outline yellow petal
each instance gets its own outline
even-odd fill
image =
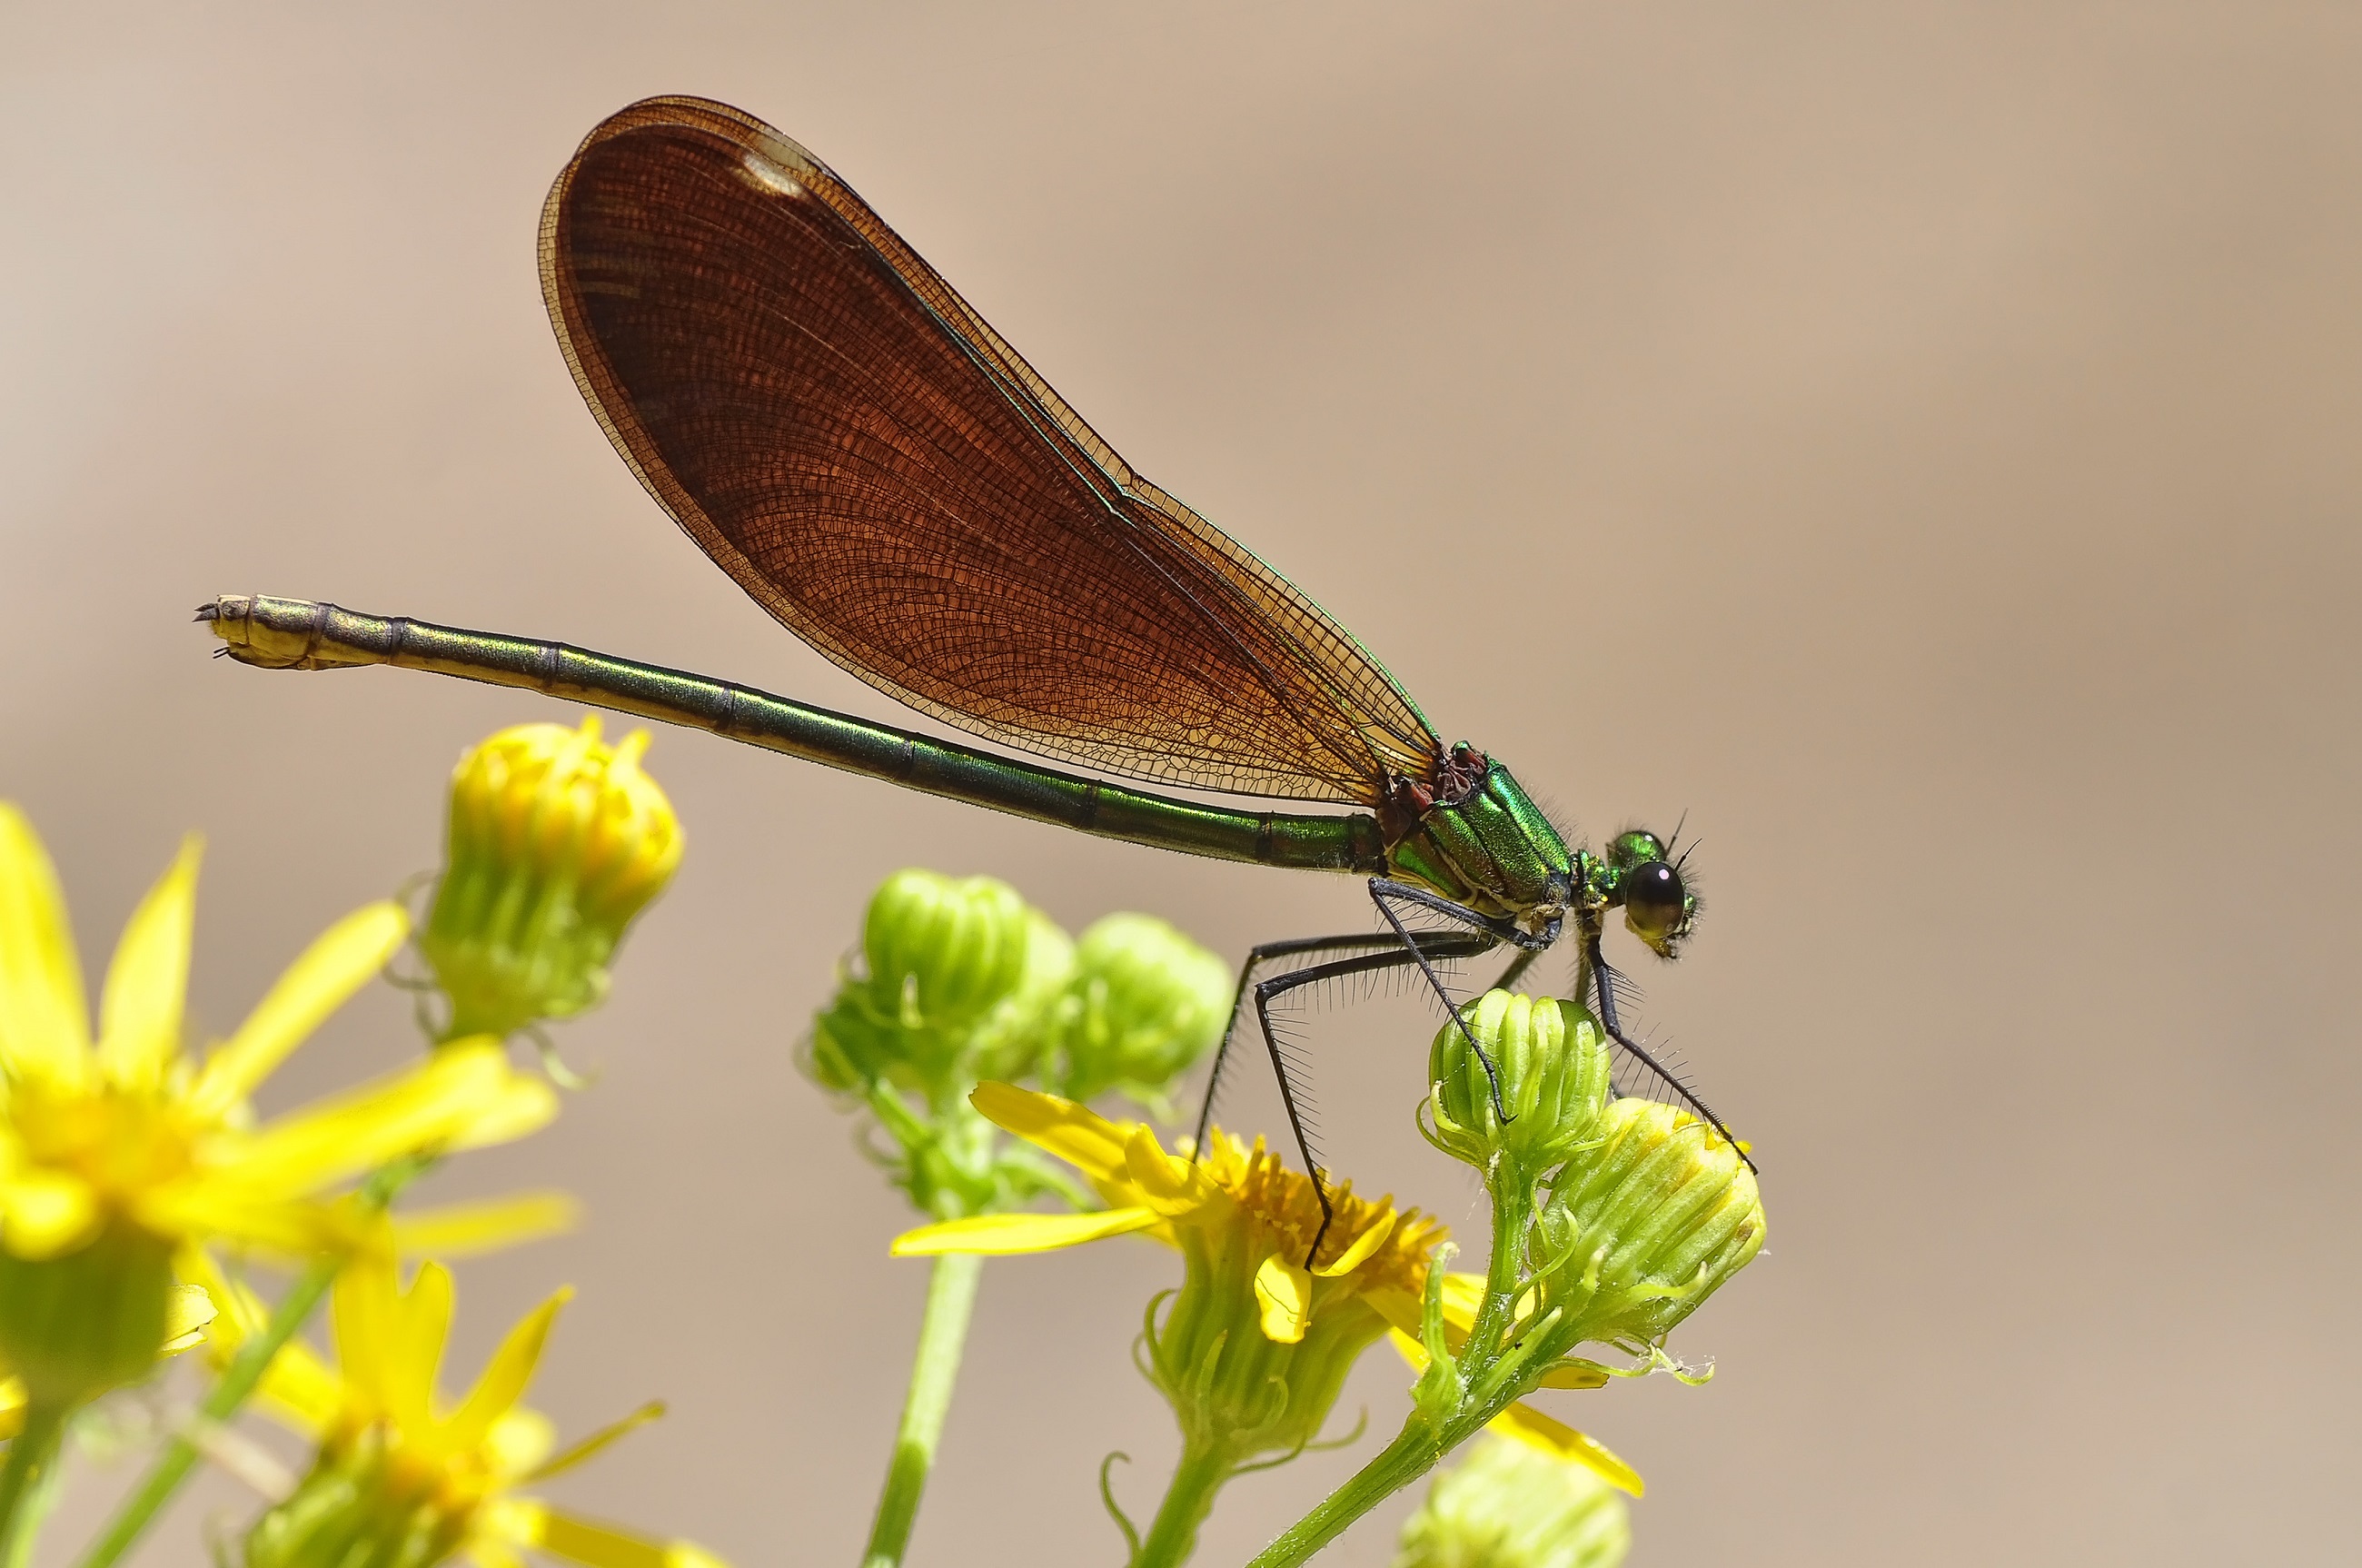
[[[406,1154],[447,1148],[463,1134],[479,1130],[484,1118],[507,1118],[521,1099],[537,1111],[548,1105],[546,1088],[512,1070],[497,1045],[447,1046],[424,1064],[289,1115],[235,1147],[226,1163],[235,1163],[237,1181],[260,1193],[307,1193]],[[538,1125],[526,1117],[512,1125]]]
[[[1442,1308],[1445,1322],[1463,1333],[1472,1327],[1483,1303],[1486,1288],[1485,1276],[1470,1273],[1454,1272],[1446,1274],[1442,1286]]]
[[[557,1091],[549,1081],[533,1075],[511,1072],[497,1093],[487,1097],[464,1121],[445,1147],[451,1152],[479,1149],[512,1142],[535,1132],[555,1120],[561,1104]]]
[[[175,1282],[171,1287],[162,1354],[177,1354],[204,1342],[207,1329],[220,1312],[207,1290],[199,1285]]]
[[[1418,1297],[1397,1286],[1379,1286],[1363,1290],[1363,1297],[1390,1327],[1415,1341],[1420,1331],[1422,1320],[1422,1302]]]
[[[903,1257],[961,1253],[1000,1255],[1045,1252],[1152,1228],[1163,1219],[1153,1209],[1132,1207],[1067,1215],[999,1214],[971,1217],[917,1228],[896,1238],[889,1248],[892,1256]]]
[[[110,1081],[130,1090],[146,1090],[157,1086],[178,1051],[193,922],[196,877],[204,845],[200,834],[187,834],[173,864],[135,910],[116,949],[104,986],[98,1053],[100,1066]]]
[[[660,1401],[651,1401],[622,1419],[595,1432],[518,1475],[520,1483],[537,1483],[583,1463],[631,1431],[664,1416],[667,1407]]]
[[[519,1405],[495,1418],[480,1449],[493,1475],[505,1478],[516,1478],[536,1471],[556,1447],[556,1425],[542,1412]]]
[[[1261,1309],[1261,1328],[1265,1338],[1276,1343],[1292,1344],[1302,1341],[1310,1307],[1311,1277],[1307,1270],[1275,1252],[1259,1265],[1253,1285]]]
[[[258,1398],[264,1411],[304,1435],[317,1437],[333,1424],[345,1402],[345,1384],[308,1345],[295,1340],[278,1352],[258,1389]]]
[[[439,1369],[454,1311],[454,1284],[449,1270],[431,1261],[420,1264],[410,1285],[387,1315],[388,1327],[381,1340],[385,1405],[398,1427],[424,1448],[434,1426]],[[392,1265],[372,1258],[366,1266],[371,1271],[383,1270],[379,1278],[391,1279]],[[340,1363],[349,1374],[352,1356],[340,1344]],[[474,1445],[451,1443],[443,1452]]]
[[[989,1080],[979,1085],[969,1099],[977,1110],[995,1124],[1077,1167],[1095,1180],[1113,1180],[1123,1175],[1126,1131],[1076,1102]]]
[[[1397,1218],[1396,1212],[1389,1208],[1335,1260],[1315,1271],[1325,1277],[1338,1277],[1349,1274],[1368,1259],[1389,1236]]]
[[[510,1331],[447,1428],[443,1440],[454,1452],[472,1449],[482,1441],[494,1421],[516,1405],[533,1377],[557,1313],[574,1294],[569,1286],[559,1289]]]
[[[196,1110],[207,1118],[217,1118],[251,1093],[286,1056],[359,989],[378,974],[407,935],[409,919],[400,906],[389,901],[364,906],[331,926],[283,973],[231,1038],[208,1057],[193,1095]]]
[[[1558,1459],[1583,1466],[1613,1486],[1636,1497],[1643,1494],[1643,1482],[1636,1471],[1597,1441],[1523,1404],[1516,1404],[1488,1424],[1490,1429]]]
[[[1125,1182],[1108,1184],[1115,1188],[1128,1187],[1149,1205],[1170,1218],[1188,1214],[1203,1207],[1218,1189],[1197,1163],[1164,1153],[1152,1128],[1133,1123],[1126,1139]]]
[[[15,1077],[38,1076],[68,1087],[83,1083],[88,1066],[89,1033],[81,972],[56,872],[32,826],[14,805],[0,801],[0,1067]]]
[[[688,1542],[661,1542],[613,1527],[543,1507],[536,1545],[548,1554],[592,1568],[727,1568],[719,1558]]]
[[[21,1430],[28,1395],[26,1388],[20,1378],[9,1376],[0,1380],[0,1440],[13,1438]]]
[[[0,1244],[17,1257],[37,1260],[56,1256],[85,1242],[96,1230],[100,1218],[94,1194],[83,1180],[63,1173],[35,1169],[0,1181]]]
[[[395,1215],[391,1225],[392,1245],[405,1256],[431,1255],[447,1259],[473,1255],[568,1231],[579,1221],[579,1207],[567,1193],[527,1193],[504,1198],[459,1203]]]
[[[326,1252],[351,1250],[361,1239],[353,1221],[329,1206],[313,1200],[257,1192],[232,1183],[198,1175],[160,1185],[136,1195],[129,1208],[132,1219],[155,1234],[192,1239],[222,1238],[256,1245],[284,1254],[305,1256]]]

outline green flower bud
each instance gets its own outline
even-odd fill
[[[601,742],[598,718],[590,715],[578,731],[541,723],[502,730],[463,756],[452,777],[446,866],[420,944],[454,1010],[446,1037],[511,1033],[537,1021],[572,1017],[602,1000],[609,985],[608,966],[630,922],[665,888],[682,856],[683,836],[670,803],[638,765],[649,737],[637,730],[612,749]]]
[[[1118,912],[1087,928],[1077,945],[1075,975],[1048,1023],[1043,1078],[1067,1098],[1086,1101],[1110,1088],[1163,1111],[1175,1082],[1221,1037],[1234,999],[1229,965],[1164,921],[1143,914]]]
[[[1011,1081],[1036,1074],[1044,1049],[1051,1013],[1062,999],[1076,967],[1076,951],[1075,940],[1045,914],[1030,907],[1024,972],[1017,986],[976,1031],[969,1055],[976,1078]]]
[[[1451,1021],[1439,1030],[1430,1049],[1429,1138],[1443,1151],[1488,1173],[1499,1156],[1532,1178],[1562,1163],[1598,1133],[1595,1123],[1607,1097],[1610,1065],[1606,1040],[1590,1013],[1573,1003],[1493,990],[1462,1010],[1468,1031]],[[1506,1125],[1496,1110],[1492,1078],[1468,1043],[1472,1032],[1499,1075],[1499,1098],[1511,1115]]]
[[[1404,1526],[1392,1568],[1615,1568],[1626,1559],[1630,1542],[1629,1511],[1621,1495],[1584,1466],[1542,1453],[1518,1441],[1496,1436],[1483,1440],[1459,1466],[1436,1480],[1422,1507]]]
[[[175,1302],[169,1241],[118,1220],[103,1227],[89,1243],[72,1252],[34,1261],[0,1249],[0,1361],[24,1381],[29,1406],[69,1409],[147,1375],[163,1351]]]
[[[954,878],[917,868],[890,876],[871,900],[865,922],[862,966],[843,978],[836,999],[815,1021],[811,1070],[825,1087],[844,1090],[880,1081],[933,1096],[965,1092],[974,1075],[962,1069],[978,1032],[1029,979],[1028,955],[1039,918],[1012,888],[992,878]]]
[[[1540,1309],[1564,1310],[1578,1339],[1636,1348],[1654,1345],[1760,1251],[1766,1223],[1755,1177],[1737,1148],[1685,1110],[1637,1098],[1608,1103],[1595,1126],[1595,1144],[1567,1164],[1538,1219],[1529,1254],[1541,1268]]]

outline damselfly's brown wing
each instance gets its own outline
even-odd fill
[[[1426,777],[1440,747],[1415,704],[1343,628],[1253,555],[1126,465],[855,193],[800,147],[747,115],[702,99],[661,97],[630,106],[596,127],[558,178],[544,211],[540,253],[546,304],[578,384],[627,463],[696,542],[778,619],[852,673],[924,712],[1021,749],[1144,779],[1259,795],[1375,803],[1389,770]]]

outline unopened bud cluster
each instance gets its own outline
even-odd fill
[[[843,977],[834,1001],[816,1019],[811,1060],[814,1076],[830,1089],[847,1090],[882,1082],[937,1102],[963,1094],[973,1067],[971,1051],[990,1038],[1031,1037],[1022,996],[1037,1010],[1054,998],[1072,967],[1071,943],[1009,885],[989,877],[957,878],[910,868],[892,875],[872,898],[864,920],[860,963]]]
[[[1163,920],[1142,914],[1117,912],[1092,924],[1076,943],[1074,974],[1043,1024],[1041,1062],[1043,1083],[1067,1098],[1085,1101],[1111,1089],[1164,1110],[1168,1089],[1221,1036],[1232,999],[1232,978],[1228,965]]]
[[[1684,1110],[1637,1098],[1611,1098],[1607,1041],[1590,1014],[1574,1004],[1496,991],[1462,1010],[1470,1032],[1493,1063],[1508,1121],[1495,1110],[1493,1083],[1457,1022],[1440,1030],[1431,1050],[1430,1137],[1440,1147],[1483,1171],[1494,1196],[1502,1244],[1520,1249],[1518,1323],[1540,1326],[1556,1355],[1589,1341],[1640,1352],[1653,1346],[1761,1249],[1766,1225],[1755,1178],[1740,1150]]]
[[[668,801],[639,766],[648,734],[636,731],[614,747],[604,745],[595,715],[575,731],[548,723],[518,725],[498,733],[462,756],[451,784],[447,862],[420,944],[453,1007],[446,1037],[510,1033],[541,1021],[565,1019],[596,1005],[607,993],[609,963],[632,922],[666,886],[682,857],[683,834]]]
[[[1075,939],[1001,880],[907,868],[888,878],[867,905],[858,956],[844,967],[835,997],[815,1018],[804,1067],[822,1088],[864,1100],[904,1151],[894,1176],[922,1209],[943,1215],[977,1212],[1011,1193],[998,1136],[969,1108],[966,1098],[979,1081],[1032,1081],[1076,1099],[1112,1090],[1161,1109],[1180,1077],[1219,1037],[1227,1014],[1229,975],[1220,960],[1163,922],[1141,915],[1109,915]]]

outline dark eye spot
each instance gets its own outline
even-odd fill
[[[1629,922],[1639,934],[1661,934],[1672,932],[1683,919],[1686,892],[1680,873],[1672,866],[1657,859],[1633,867],[1626,873],[1619,886]]]

